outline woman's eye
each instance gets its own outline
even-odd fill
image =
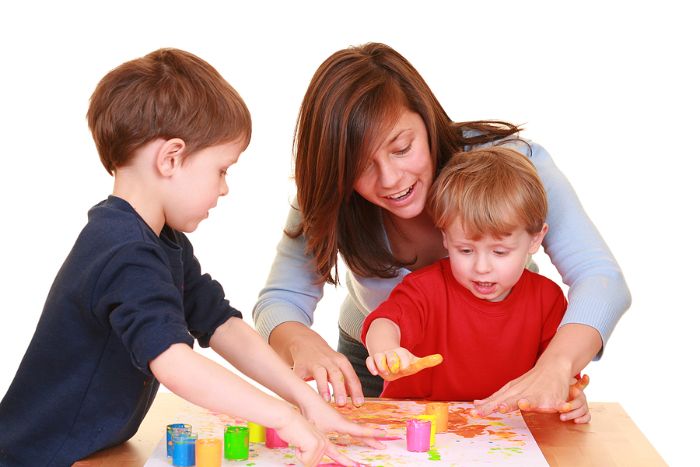
[[[412,146],[410,143],[409,145],[405,147],[394,152],[394,154],[399,155],[399,156],[404,155],[409,152]]]

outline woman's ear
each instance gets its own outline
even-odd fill
[[[169,177],[173,175],[174,171],[181,166],[184,158],[185,148],[185,142],[179,138],[173,138],[168,140],[162,145],[160,147],[156,156],[156,167],[159,174],[165,177]]]
[[[541,245],[544,238],[548,230],[548,224],[544,223],[541,231],[533,235],[531,241],[528,251],[529,254],[532,255],[536,253]]]

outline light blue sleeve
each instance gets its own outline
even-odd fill
[[[549,230],[544,240],[543,245],[545,251],[560,274],[564,283],[569,286],[568,298],[569,305],[561,324],[578,323],[589,325],[599,331],[605,346],[616,324],[631,304],[631,295],[620,267],[598,231],[585,212],[574,190],[562,172],[557,168],[548,152],[537,143],[530,143],[532,150],[531,158],[546,189],[549,207],[547,219]],[[602,348],[596,359],[602,355]],[[522,147],[517,147],[523,153]]]
[[[313,314],[318,302],[322,297],[324,284],[316,271],[313,258],[305,254],[306,243],[303,235],[296,238],[291,238],[283,233],[277,248],[277,253],[272,265],[266,284],[259,294],[258,300],[253,310],[253,320],[258,331],[267,341],[273,329],[284,322],[295,321],[310,326],[313,322]],[[285,231],[294,231],[301,221],[301,215],[298,209],[291,207],[285,227]]]

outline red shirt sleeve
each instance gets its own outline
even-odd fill
[[[400,284],[396,286],[387,299],[365,318],[362,329],[361,338],[364,344],[371,323],[378,318],[385,318],[391,320],[399,326],[401,334],[401,346],[409,349],[421,341],[426,324],[429,299],[418,278],[408,275]]]
[[[555,334],[563,317],[568,305],[565,297],[560,287],[556,284],[552,282],[543,292],[546,296],[543,302],[543,307],[542,311],[543,315],[541,340],[539,348],[538,355],[542,354]]]

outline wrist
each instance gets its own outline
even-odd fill
[[[299,416],[299,412],[291,405],[281,400],[279,400],[280,407],[276,408],[272,411],[274,414],[272,420],[265,426],[278,430],[283,427],[288,426],[295,417]]]
[[[579,372],[574,371],[574,363],[573,358],[565,354],[552,352],[548,353],[545,351],[538,360],[535,366],[543,370],[550,372],[554,372],[558,374],[563,374],[570,378]]]

